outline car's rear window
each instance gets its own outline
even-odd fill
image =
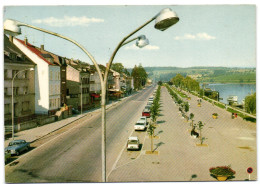
[[[144,125],[144,123],[136,123],[136,125]]]
[[[128,143],[133,144],[137,144],[139,142],[136,140],[129,140]]]

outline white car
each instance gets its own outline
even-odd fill
[[[129,137],[127,143],[127,150],[139,150],[140,148],[140,143],[138,137]]]
[[[152,97],[151,96],[148,100],[149,102],[153,102],[154,98]]]
[[[143,117],[140,117],[138,121],[142,121],[146,123],[147,125],[147,117],[145,116],[141,116]]]
[[[144,121],[137,121],[135,125],[134,124],[134,129],[137,130],[145,130],[146,128],[146,122]]]

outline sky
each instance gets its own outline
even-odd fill
[[[152,22],[130,38],[134,38],[140,35],[145,35],[149,40],[150,44],[142,49],[135,46],[135,42],[132,42],[120,48],[113,62],[117,62],[122,63],[125,67],[130,68],[141,63],[143,67],[154,66],[167,66],[182,67],[205,66],[244,67],[256,67],[256,5],[240,5],[237,4],[233,5],[124,5],[102,5],[96,6],[92,5],[76,6],[21,6],[3,6],[3,20],[8,19],[13,19],[58,33],[68,37],[80,43],[83,47],[87,49],[99,64],[106,64],[117,45],[123,38],[157,14],[161,10],[168,7],[175,11],[180,19],[178,23],[163,32],[154,28],[154,22]],[[91,63],[91,60],[78,47],[67,41],[27,27],[22,27],[22,34],[17,37],[21,39],[28,38],[29,42],[34,45],[39,46],[43,44],[46,50],[68,58],[79,59],[84,62]]]

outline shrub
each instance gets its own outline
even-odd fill
[[[216,166],[218,167],[213,167],[209,169],[210,173],[216,176],[231,176],[235,175],[236,172],[229,167],[231,166]]]

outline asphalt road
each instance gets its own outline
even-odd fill
[[[14,164],[6,166],[5,169],[6,182],[17,182],[21,183],[42,182],[101,182],[101,118],[100,113],[95,113],[93,116],[80,119],[75,124],[70,130],[54,138],[50,141],[25,154]],[[107,173],[110,173],[112,169],[118,161],[120,155],[126,146],[127,139],[133,132],[133,127],[135,123],[140,116],[149,96],[153,93],[154,88],[150,87],[130,97],[114,107],[110,108],[107,112]],[[145,132],[141,132],[137,135],[144,136]]]

